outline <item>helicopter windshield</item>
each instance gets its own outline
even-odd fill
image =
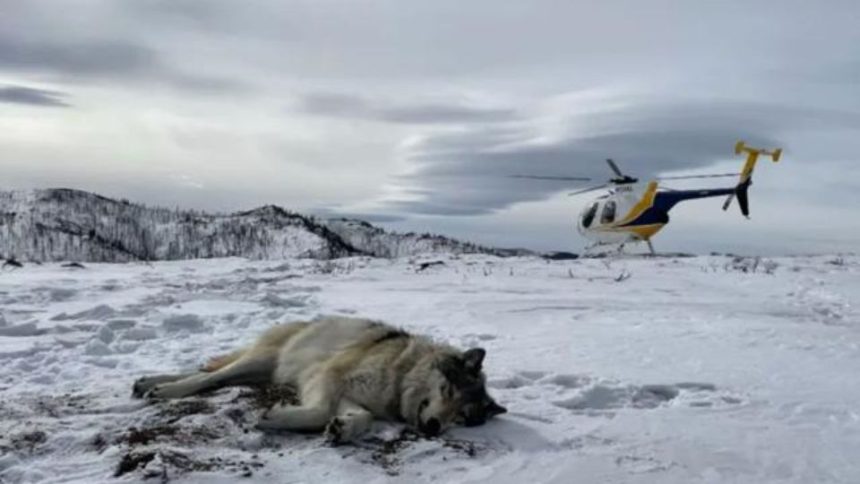
[[[582,223],[583,227],[588,228],[594,220],[597,211],[598,205],[596,201],[592,206],[587,209],[583,216]]]
[[[604,205],[603,210],[601,214],[601,224],[605,224],[612,223],[615,218],[616,209],[616,205],[615,201],[609,200]]]

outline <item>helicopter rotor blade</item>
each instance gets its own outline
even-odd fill
[[[571,181],[590,181],[592,178],[584,177],[576,177],[554,176],[545,176],[523,175],[510,175],[511,178],[535,179],[540,180],[548,180]]]
[[[739,176],[741,173],[727,173],[723,174],[711,174],[695,175],[679,176],[657,177],[656,180],[674,180],[689,179],[706,178],[729,177]]]
[[[613,172],[620,178],[625,178],[625,176],[620,170],[613,160],[611,159],[606,159],[606,161],[609,165]]]
[[[609,186],[608,184],[602,184],[602,185],[591,187],[568,193],[569,196],[572,196],[588,192],[605,188]]]

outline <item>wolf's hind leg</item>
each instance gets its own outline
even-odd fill
[[[301,390],[301,404],[297,406],[283,405],[277,405],[266,411],[258,421],[257,427],[264,430],[288,430],[304,432],[323,430],[335,410],[336,383],[325,371],[306,383]]]
[[[276,362],[275,354],[256,354],[250,352],[233,362],[213,372],[199,372],[181,379],[155,385],[146,396],[150,398],[180,398],[196,394],[206,390],[211,390],[229,386],[264,384],[271,382],[271,378]]]
[[[333,445],[337,445],[357,439],[371,428],[373,420],[373,415],[363,407],[345,398],[340,401],[338,406],[337,415],[330,420],[325,430],[325,437],[327,442]]]
[[[197,374],[195,371],[194,373],[174,374],[165,374],[142,377],[134,381],[132,395],[135,398],[142,398],[148,392],[156,386],[160,384],[177,381]]]

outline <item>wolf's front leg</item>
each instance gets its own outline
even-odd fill
[[[262,430],[287,430],[301,432],[312,432],[321,431],[325,426],[331,415],[330,408],[321,405],[313,406],[306,406],[276,405],[264,413],[258,421],[256,427]]]
[[[345,398],[339,403],[336,416],[331,419],[325,429],[325,437],[327,442],[333,445],[337,445],[355,440],[368,431],[372,425],[373,420],[373,416],[369,411],[357,404]]]
[[[157,375],[140,378],[134,382],[132,393],[132,396],[136,398],[142,398],[151,390],[158,385],[178,381],[192,376],[196,374],[196,373],[177,374]]]
[[[257,428],[265,430],[322,431],[329,420],[336,406],[334,401],[336,390],[336,383],[330,380],[329,375],[323,373],[307,383],[300,391],[301,395],[301,405],[296,406],[286,405],[277,405],[266,411],[257,423]]]

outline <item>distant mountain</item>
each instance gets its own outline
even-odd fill
[[[498,255],[523,255],[528,251],[494,249],[435,235],[390,233],[366,222],[349,219],[322,220],[269,205],[248,211],[229,214],[211,214],[199,211],[159,208],[112,199],[84,191],[68,189],[41,189],[43,190],[0,192],[0,256],[19,260],[50,261],[68,260],[98,262],[119,262],[141,260],[170,260],[235,256],[257,259],[276,259],[298,257],[325,259],[356,255],[391,257],[446,253],[486,253]]]
[[[395,258],[420,254],[445,253],[484,253],[503,257],[523,255],[529,255],[533,253],[524,249],[511,249],[493,248],[429,233],[417,234],[412,232],[406,233],[388,232],[381,228],[364,221],[346,218],[333,218],[324,221],[325,225],[350,245],[359,249],[364,252],[378,257]]]

